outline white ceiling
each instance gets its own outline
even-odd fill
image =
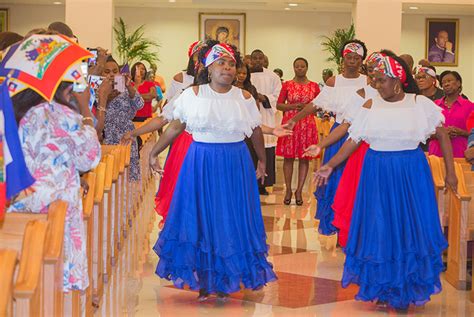
[[[357,0],[231,0],[175,0],[174,4],[167,0],[113,0],[117,6],[136,7],[164,7],[187,8],[198,8],[218,10],[283,10],[288,7],[288,3],[297,3],[298,7],[290,7],[292,11],[312,11],[335,12],[351,12],[354,4]],[[470,15],[474,16],[474,0],[423,0],[408,2],[412,0],[401,0],[404,2],[403,7],[404,14],[434,14],[457,15]],[[67,0],[0,0],[0,5],[5,4],[28,4],[51,5],[56,1],[64,2]],[[418,10],[412,10],[408,8],[414,6],[418,7]],[[448,4],[440,4],[443,2]]]

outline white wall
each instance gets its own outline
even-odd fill
[[[248,54],[254,48],[261,48],[270,57],[270,68],[282,68],[286,79],[293,77],[292,62],[298,55],[307,58],[310,64],[309,76],[311,80],[320,81],[321,70],[326,67],[335,67],[325,62],[328,53],[322,51],[320,44],[322,35],[331,34],[334,29],[348,27],[351,21],[351,13],[316,13],[265,11],[248,11],[247,16],[247,32],[246,49]],[[217,11],[211,10],[156,8],[139,8],[117,7],[115,11],[115,17],[122,17],[131,28],[146,24],[146,36],[156,40],[161,44],[159,70],[168,82],[175,73],[186,66],[188,45],[198,38],[198,13]],[[23,34],[34,28],[43,27],[54,21],[65,21],[64,6],[44,5],[1,5],[10,8],[10,30]],[[460,27],[459,67],[439,68],[439,72],[446,69],[458,70],[464,78],[464,92],[474,100],[474,16],[460,16]],[[401,53],[410,53],[417,61],[425,56],[425,17],[450,17],[433,15],[405,15],[402,20],[402,30]]]
[[[434,15],[403,15],[402,26],[402,30],[401,53],[410,53],[414,58],[416,64],[420,59],[425,58],[425,18],[460,18],[459,58],[459,62],[458,67],[436,67],[438,75],[445,70],[454,70],[459,72],[463,78],[463,92],[472,100],[474,100],[474,16],[468,16],[454,17],[444,15],[440,16]]]
[[[9,9],[9,30],[21,34],[19,35],[24,35],[34,28],[46,28],[51,23],[57,21],[65,21],[65,10],[64,6],[52,5],[1,5],[0,7]]]
[[[250,53],[254,49],[261,48],[270,59],[270,69],[281,68],[284,72],[284,78],[293,78],[292,62],[295,58],[301,56],[308,59],[310,67],[308,77],[315,81],[321,81],[321,70],[329,66],[335,67],[324,62],[328,55],[320,49],[321,36],[331,34],[336,28],[347,27],[351,24],[351,13],[313,13],[291,12],[261,11],[248,11],[246,15],[246,53]],[[146,35],[158,41],[161,45],[159,71],[168,81],[177,72],[185,67],[187,62],[187,52],[189,44],[198,39],[198,12],[211,12],[214,10],[152,8],[137,8],[117,7],[115,17],[122,17],[127,24],[134,28],[146,23]]]

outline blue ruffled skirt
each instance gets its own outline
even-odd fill
[[[328,181],[327,185],[319,187],[314,194],[317,200],[317,207],[315,219],[319,220],[319,233],[323,235],[331,235],[337,233],[337,228],[333,226],[334,212],[332,207],[337,189],[345,167],[346,161],[334,169]],[[347,139],[348,135],[347,133],[345,136],[335,143],[325,149],[323,161],[323,165],[327,163],[339,150]],[[330,130],[332,131],[339,125],[336,121]]]
[[[422,305],[428,301],[431,295],[441,292],[440,274],[443,270],[442,253],[448,246],[441,229],[432,176],[424,154],[421,149],[392,152],[380,152],[369,149],[366,155],[355,202],[346,251],[346,258],[342,280],[342,286],[347,287],[351,282],[360,286],[356,299],[364,301],[381,300],[396,308],[407,308],[409,304]]]
[[[266,259],[268,252],[255,171],[248,149],[244,142],[219,144],[193,142],[188,151],[180,172],[166,223],[153,249],[160,259],[156,269],[156,275],[172,281],[176,287],[181,288],[187,285],[194,290],[204,289],[211,293],[221,292],[228,293],[239,291],[241,283],[245,288],[256,289],[277,279],[272,266]]]

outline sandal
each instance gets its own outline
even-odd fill
[[[292,194],[290,191],[290,196],[291,197],[287,198],[289,196],[285,195],[285,197],[284,202],[283,200],[284,205],[290,205],[291,203],[292,198]]]
[[[295,192],[296,204],[298,206],[302,206],[304,202],[304,201],[302,197],[302,194],[298,200],[298,197],[297,192]]]
[[[200,289],[198,298],[197,299],[198,302],[202,302],[206,301],[209,297],[209,293],[204,289]]]

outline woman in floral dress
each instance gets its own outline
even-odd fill
[[[303,188],[309,168],[309,161],[314,158],[303,155],[306,148],[313,144],[317,144],[318,136],[314,115],[310,115],[297,123],[294,128],[292,136],[283,137],[278,139],[276,155],[284,157],[284,173],[286,188],[286,192],[283,204],[287,205],[291,204],[292,192],[291,184],[293,172],[293,164],[295,159],[299,159],[299,173],[297,189],[295,193],[296,205],[303,205],[302,192]],[[300,57],[295,60],[293,64],[295,75],[294,79],[283,83],[279,98],[277,104],[277,108],[284,112],[282,124],[284,124],[298,113],[308,103],[316,97],[320,91],[318,84],[309,80],[306,76],[308,68],[308,63],[306,59]]]
[[[79,172],[87,171],[95,167],[100,161],[100,145],[93,124],[92,115],[88,107],[89,95],[88,90],[81,94],[75,94],[78,105],[78,109],[70,103],[72,84],[63,82],[58,89],[54,101],[47,103],[38,94],[28,89],[12,98],[16,117],[19,124],[19,136],[28,169],[36,180],[33,186],[28,191],[14,198],[7,212],[24,212],[47,213],[49,205],[57,200],[62,200],[68,203],[64,232],[64,270],[63,275],[64,291],[77,290],[84,290],[89,286],[87,266],[86,241],[83,219],[82,198],[80,194],[80,181]]]

